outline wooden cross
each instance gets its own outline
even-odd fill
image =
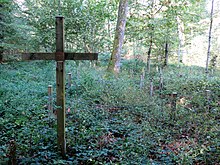
[[[64,52],[64,17],[62,16],[57,16],[56,19],[56,52],[54,53],[23,53],[22,56],[22,60],[56,60],[56,91],[57,97],[56,95],[57,115],[57,123],[58,143],[58,147],[60,148],[62,156],[65,157],[66,153],[66,149],[65,130],[65,60],[97,60],[98,58],[98,53],[74,53]]]

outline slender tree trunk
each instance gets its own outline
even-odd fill
[[[110,18],[108,18],[108,36],[110,40],[112,38],[111,29]],[[110,52],[111,51],[111,47],[109,43],[108,45],[108,51]]]
[[[179,16],[177,16],[178,32],[179,43],[178,54],[178,62],[179,64],[183,62],[183,56],[185,52],[185,47],[184,49],[185,43],[185,38],[184,29],[184,25],[182,21]]]
[[[108,71],[114,72],[114,73],[118,74],[120,70],[121,53],[124,37],[125,28],[127,15],[128,11],[128,0],[120,0],[119,5],[118,14],[118,18],[116,28],[115,36],[114,40],[113,49],[109,63],[108,67]]]
[[[150,44],[148,52],[147,61],[147,71],[150,72],[150,64],[151,56],[153,41],[153,27],[152,29],[152,33],[150,39]]]
[[[148,54],[147,59],[147,71],[150,72],[150,68],[151,54],[152,50],[153,40],[154,26],[153,24],[149,24],[150,28],[149,32],[150,30],[150,45],[148,51],[148,53],[147,56]],[[150,16],[151,14],[150,19],[154,20],[154,8],[155,0],[151,0],[151,11]]]
[[[166,41],[165,46],[165,55],[164,66],[167,66],[168,64],[168,50],[169,44],[168,46],[168,41]]]
[[[209,38],[208,36],[208,49],[207,53],[206,68],[206,72],[208,75],[209,69],[209,65],[210,55],[211,41],[212,30],[213,16],[214,2],[214,0],[212,0],[211,12],[210,21]]]

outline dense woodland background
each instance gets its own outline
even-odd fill
[[[89,52],[99,52],[102,59],[109,60],[109,55],[112,51],[115,29],[117,21],[118,0],[96,1],[88,1],[78,0],[73,2],[68,0],[62,1],[60,5],[58,1],[37,1],[29,0],[23,1],[1,0],[1,54],[5,52],[6,57],[9,51],[40,51],[49,52],[55,50],[55,29],[54,17],[60,13],[65,17],[66,47],[66,51]],[[162,0],[160,1],[156,0],[148,1],[135,0],[129,2],[129,9],[127,17],[125,36],[122,55],[126,59],[135,59],[140,58],[146,61],[149,50],[153,59],[164,58],[165,49],[165,45],[168,44],[169,56],[174,57],[175,60],[183,61],[184,64],[205,66],[208,46],[209,29],[211,20],[210,11],[211,13],[211,1],[200,0],[196,1],[185,0],[177,1]],[[219,10],[219,0],[214,0],[214,6],[213,19],[211,35],[211,50],[210,65],[216,67],[218,58],[220,40],[219,37],[219,25],[220,21]]]
[[[61,1],[49,0],[0,0],[0,63],[0,164],[122,164],[218,164],[220,160],[220,107],[220,27],[220,0],[214,0],[107,0],[65,0]],[[99,52],[99,58],[98,62],[66,61],[66,73],[72,73],[71,81],[72,85],[66,84],[67,121],[66,125],[67,141],[67,155],[65,159],[61,157],[56,145],[56,120],[49,114],[47,86],[51,85],[55,89],[55,66],[53,61],[22,62],[19,55],[23,52],[55,52],[55,16],[61,14],[65,17],[65,52]],[[122,24],[123,20],[126,25],[124,30]],[[55,99],[55,91],[52,95]]]

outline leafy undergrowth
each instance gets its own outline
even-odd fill
[[[47,85],[53,85],[55,92],[55,66],[53,62],[33,62],[31,63],[12,63],[4,65],[0,65],[0,128],[1,132],[0,137],[0,164],[7,164],[9,160],[14,156],[13,147],[16,147],[16,160],[18,164],[218,164],[220,161],[220,129],[219,125],[220,113],[220,84],[219,73],[207,79],[201,72],[201,68],[191,67],[185,67],[179,68],[172,66],[165,70],[163,75],[164,83],[163,91],[159,93],[159,74],[153,70],[151,74],[146,74],[143,88],[140,89],[140,73],[123,71],[120,76],[116,78],[105,73],[102,68],[95,68],[90,66],[89,63],[83,63],[85,67],[76,65],[74,62],[67,62],[67,72],[72,72],[72,87],[66,91],[66,132],[67,156],[64,160],[60,155],[56,142],[57,138],[56,129],[56,120],[50,116],[47,107]],[[171,93],[178,92],[176,110],[172,111],[172,100]],[[149,85],[152,77],[154,85],[154,95],[150,98]],[[207,98],[206,90],[212,91]]]

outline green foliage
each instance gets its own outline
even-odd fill
[[[141,60],[137,59],[133,59],[131,60],[126,60],[122,61],[122,70],[125,70],[129,72],[129,71],[133,70],[134,72],[134,73],[138,74],[142,74],[140,73],[144,70],[142,69],[145,68],[146,64]]]
[[[25,35],[25,30],[29,29],[23,21],[23,18],[20,17],[20,9],[18,5],[12,0],[4,0],[4,1],[0,3],[1,4],[0,9],[1,7],[0,20],[1,29],[0,34],[0,41],[1,39],[0,46],[0,51],[9,50],[16,50],[25,49],[25,45],[26,46],[24,41]]]
[[[19,164],[139,164],[191,164],[200,163],[209,164],[217,161],[219,153],[219,134],[218,130],[219,110],[219,97],[220,93],[219,89],[219,73],[207,80],[203,75],[201,68],[191,67],[186,67],[178,68],[174,65],[164,70],[164,88],[160,96],[158,88],[159,74],[156,72],[150,75],[146,73],[145,84],[141,90],[139,84],[140,73],[138,69],[131,75],[123,68],[123,73],[116,78],[103,72],[102,68],[95,68],[91,66],[89,62],[77,64],[74,62],[67,62],[66,70],[73,73],[72,87],[68,89],[66,95],[67,101],[67,117],[66,121],[67,147],[67,159],[62,159],[56,145],[56,121],[50,117],[45,105],[47,104],[47,87],[50,83],[55,87],[55,70],[50,68],[55,68],[53,62],[35,62],[33,63],[13,63],[6,65],[0,65],[1,72],[0,91],[0,128],[2,133],[0,136],[0,162],[7,163],[9,151],[9,140],[15,140],[17,145],[17,159]],[[169,94],[176,90],[178,93],[175,122],[170,118],[172,111],[170,104],[172,99]],[[149,76],[153,76],[154,88],[155,90],[153,98],[149,96]],[[205,91],[207,89],[212,91],[209,102],[207,102]],[[32,74],[36,72],[39,74]]]
[[[75,1],[67,0],[61,2],[60,6],[57,1],[40,0],[40,1],[27,0],[24,4],[26,7],[22,12],[28,23],[33,29],[29,31],[28,37],[31,38],[30,44],[28,46],[29,50],[34,49],[34,50],[53,51],[55,48],[55,37],[54,29],[55,25],[54,20],[56,16],[61,14],[65,19],[65,29],[66,47],[68,51],[91,51],[101,51],[105,50],[108,44],[112,43],[112,39],[108,35],[105,27],[108,19],[112,19],[109,21],[114,24],[114,22],[116,19],[116,5],[113,1],[83,1],[79,0]]]
[[[17,148],[16,153],[18,164],[205,164],[218,163],[219,147],[219,114],[220,82],[218,69],[209,79],[202,72],[203,68],[182,66],[178,69],[174,64],[165,69],[163,74],[164,82],[164,87],[162,91],[159,90],[159,74],[154,67],[160,63],[153,63],[150,73],[146,73],[142,89],[140,85],[140,76],[144,71],[145,63],[141,60],[134,59],[122,61],[122,73],[117,77],[103,71],[110,56],[117,13],[118,0],[110,1],[98,0],[88,1],[78,0],[74,1],[64,0],[61,4],[60,10],[65,19],[66,51],[74,50],[83,52],[102,51],[100,67],[92,67],[93,63],[85,62],[67,62],[67,71],[73,73],[73,86],[66,91],[67,117],[66,129],[67,137],[67,159],[61,158],[56,143],[56,122],[49,114],[47,108],[47,87],[50,83],[55,87],[55,68],[52,62],[16,63],[0,65],[0,131],[0,164],[8,162],[10,156],[10,141],[15,139]],[[196,24],[203,18],[208,17],[204,11],[204,1],[172,1],[163,0],[155,4],[136,1],[130,2],[130,14],[127,25],[126,36],[126,46],[130,48],[132,44],[134,57],[145,55],[149,47],[149,40],[153,35],[153,55],[161,57],[164,53],[164,42],[168,41],[171,45],[170,50],[174,51],[178,48],[176,15],[180,15],[185,24]],[[54,16],[59,14],[58,1],[49,0],[26,0],[22,8],[8,0],[3,0],[4,8],[1,12],[5,18],[1,22],[4,42],[1,42],[0,48],[36,51],[54,51],[55,47]],[[178,92],[176,109],[174,117],[171,93]],[[154,96],[150,98],[150,78],[154,85]],[[188,39],[193,26],[188,26],[185,31]],[[196,33],[191,36],[200,34],[202,26],[194,29]],[[205,90],[211,90],[209,98]],[[126,49],[124,52],[129,53]]]

